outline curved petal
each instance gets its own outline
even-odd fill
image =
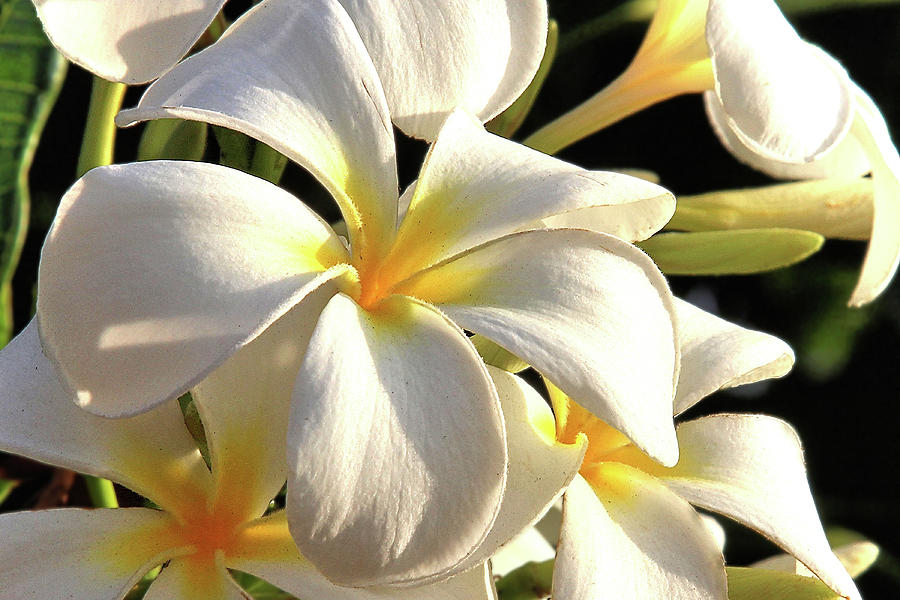
[[[553,579],[553,598],[557,600],[598,600],[609,598],[628,600],[663,598],[674,600],[720,599],[726,597],[724,559],[695,510],[652,477],[636,469],[618,463],[604,463],[596,472],[599,478],[591,484],[581,477],[576,478],[564,496],[563,523]]]
[[[433,140],[447,115],[458,107],[486,122],[510,105],[524,90],[534,77],[543,54],[548,28],[546,3],[540,0],[467,0],[438,4],[423,0],[340,0],[354,22],[375,63],[386,93],[394,122],[408,135]]]
[[[509,462],[506,487],[498,516],[487,537],[478,550],[462,564],[474,566],[492,557],[498,549],[541,518],[559,497],[577,474],[587,449],[587,437],[579,436],[573,445],[556,442],[554,417],[547,402],[532,388],[520,378],[503,370],[488,366],[488,370],[495,385],[502,407],[508,442]]]
[[[503,577],[518,568],[530,562],[540,562],[554,559],[556,555],[555,549],[540,532],[537,528],[532,526],[523,530],[514,538],[502,546],[490,559],[492,574],[497,577]]]
[[[336,0],[266,0],[237,20],[217,43],[189,59],[149,87],[136,108],[121,112],[116,121],[121,126],[143,120],[170,117],[198,120],[240,131],[267,144],[306,168],[332,193],[342,210],[357,259],[365,252],[380,255],[396,230],[397,179],[393,135],[389,113],[375,69],[349,17]]]
[[[674,212],[675,200],[669,192],[657,185],[621,174],[588,171],[489,133],[468,115],[456,111],[450,115],[428,155],[392,252],[390,266],[398,280],[444,259],[520,229],[537,227],[542,219],[548,219],[554,226],[572,222],[576,227],[596,229],[628,240],[647,237],[663,226]]]
[[[73,2],[69,0],[33,0],[46,33],[57,49],[73,62],[105,79],[133,84],[144,83],[156,78],[169,69],[186,54],[208,26],[224,4],[226,0],[170,0],[155,2],[135,2],[131,0],[105,0],[101,2]]]
[[[724,414],[706,417],[680,424],[677,431],[682,458],[675,468],[658,470],[658,476],[674,491],[694,504],[730,517],[758,531],[796,557],[830,587],[844,596],[855,598],[859,597],[853,582],[831,550],[826,539],[808,486],[800,443],[793,429],[784,421],[761,415],[731,415]]]
[[[675,415],[681,414],[701,399],[718,390],[783,376],[793,367],[794,353],[786,343],[771,335],[743,328],[676,298],[675,302],[681,351],[681,367],[675,402]]]
[[[490,574],[484,565],[438,583],[414,588],[348,588],[335,585],[318,572],[312,564],[301,556],[288,530],[285,513],[282,511],[252,522],[240,531],[226,559],[228,567],[253,574],[300,598],[326,598],[330,600],[381,600],[385,599],[410,600],[495,600]]]
[[[848,132],[853,119],[854,103],[850,80],[843,68],[823,51],[801,40],[772,0],[751,3],[741,0],[710,0],[707,15],[706,35],[716,82],[715,92],[724,109],[727,122],[739,139],[758,154],[785,162],[810,162],[833,148]]]
[[[292,532],[302,553],[336,584],[359,586],[419,581],[450,574],[482,542],[497,513],[506,478],[506,441],[497,393],[479,356],[460,330],[432,308],[398,296],[388,298],[370,313],[340,293],[326,307],[313,335],[297,381],[288,437],[289,469],[287,510]]]
[[[203,163],[156,161],[97,168],[78,181],[65,195],[43,249],[39,273],[38,319],[43,347],[84,408],[107,417],[137,414],[188,389],[300,300],[324,278],[336,277],[338,273],[320,273],[348,258],[340,240],[321,219],[290,194],[265,181],[228,168]]]
[[[397,286],[396,291],[436,305],[464,329],[484,335],[533,366],[578,403],[623,433],[655,458],[670,466],[678,460],[672,413],[677,357],[672,319],[674,310],[667,284],[650,259],[633,246],[605,234],[567,229],[526,231],[498,239],[420,273]]]
[[[111,479],[137,492],[169,510],[191,501],[203,501],[212,483],[206,465],[185,426],[182,414],[176,402],[168,402],[143,415],[127,419],[111,420],[95,416],[77,407],[59,383],[52,365],[42,354],[36,326],[34,320],[0,352],[0,450],[77,471]]]
[[[106,600],[123,598],[130,588],[148,571],[177,553],[168,543],[167,532],[172,523],[165,514],[154,510],[138,508],[124,509],[66,509],[48,510],[0,514],[0,528],[3,532],[3,542],[0,546],[0,578],[3,582],[2,597],[11,599],[38,598],[76,598],[86,600]]]
[[[191,390],[200,414],[210,451],[211,470],[216,482],[214,502],[221,510],[224,504],[234,516],[236,522],[255,518],[263,514],[286,480],[287,468],[285,449],[293,388],[310,337],[324,307],[336,292],[333,282],[328,282],[316,290]]]
[[[220,554],[212,559],[199,560],[192,556],[174,559],[165,566],[147,590],[144,600],[252,600],[249,595],[243,592],[225,568],[223,558]]]

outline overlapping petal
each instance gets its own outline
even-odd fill
[[[98,417],[78,408],[58,382],[53,366],[42,353],[36,325],[33,321],[0,352],[4,367],[0,379],[0,450],[85,473],[108,478],[127,486],[162,506],[175,507],[195,500],[211,487],[211,477],[194,441],[187,432],[177,402],[166,403],[143,415],[123,420],[111,420]]]
[[[99,168],[82,177],[66,194],[43,250],[39,275],[38,322],[45,351],[55,363],[84,408],[108,416],[135,414],[186,391],[225,360],[229,354],[254,337],[323,282],[343,274],[342,267],[321,273],[348,259],[341,241],[322,220],[288,193],[260,179],[223,167],[202,163],[160,161]]]
[[[120,598],[148,571],[173,555],[174,551],[166,541],[165,532],[172,523],[167,516],[155,510],[138,509],[61,509],[0,514],[0,528],[3,532],[3,542],[0,546],[0,579],[3,583],[2,596],[6,598],[29,599],[71,598],[105,600]]]
[[[675,600],[718,599],[726,597],[725,571],[721,553],[697,513],[683,500],[649,475],[623,464],[605,463],[598,470],[599,477],[592,485],[578,476],[564,495],[563,523],[554,574],[553,597],[558,600],[578,600],[666,598]]]
[[[406,134],[433,140],[449,112],[458,107],[485,122],[498,114],[516,99],[531,81],[542,57],[547,33],[547,6],[542,0],[468,0],[438,4],[422,0],[340,0],[357,27],[375,63],[385,89],[394,121]]]
[[[674,196],[655,184],[617,173],[588,171],[489,133],[471,117],[456,110],[447,120],[429,154],[413,192],[392,251],[390,266],[397,279],[505,234],[544,222],[555,227],[571,223],[629,240],[647,237],[662,227],[674,212]]]
[[[187,60],[151,86],[136,108],[122,112],[116,121],[121,125],[154,118],[176,117],[207,122],[240,131],[262,141],[309,170],[330,191],[342,209],[357,259],[364,246],[374,259],[385,250],[396,228],[397,180],[392,129],[387,105],[376,70],[353,24],[337,0],[267,0],[252,9],[230,27],[227,33],[214,45]]]
[[[582,230],[534,230],[500,238],[425,270],[397,286],[396,291],[433,303],[465,329],[484,335],[529,363],[580,404],[627,435],[653,457],[670,466],[678,459],[671,414],[677,366],[671,295],[664,280],[648,257],[631,245],[610,236]]]
[[[33,0],[46,33],[53,43],[69,60],[106,79],[132,84],[143,83],[156,78],[169,69],[188,52],[224,4],[226,0],[166,0],[155,2],[136,2],[132,0],[105,0],[98,2],[74,2],[70,0]]]
[[[860,597],[852,580],[831,551],[826,539],[807,483],[801,448],[795,432],[788,424],[775,418],[759,415],[714,415],[680,424],[677,431],[682,458],[674,469],[659,469],[656,474],[672,489],[693,504],[728,516],[758,531],[779,545],[802,562],[831,588],[845,596],[852,598]]]
[[[292,531],[301,551],[333,582],[357,586],[418,581],[446,573],[477,548],[495,519],[506,478],[506,441],[496,392],[479,356],[458,328],[432,308],[398,296],[390,297],[368,312],[345,296],[334,296],[321,315],[297,379],[289,436],[288,513]]]
[[[794,361],[793,351],[785,342],[768,334],[743,328],[676,298],[675,302],[681,351],[681,367],[675,403],[675,415],[680,414],[708,395],[718,390],[785,375],[792,368]]]

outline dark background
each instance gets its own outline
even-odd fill
[[[882,546],[883,554],[875,568],[861,578],[858,585],[866,598],[894,598],[900,593],[900,527],[895,480],[900,471],[897,394],[900,372],[896,365],[900,350],[900,285],[895,284],[873,304],[861,310],[845,308],[865,251],[865,243],[828,241],[822,251],[800,265],[766,275],[707,278],[671,277],[676,294],[718,311],[724,318],[781,336],[797,351],[795,372],[783,379],[713,396],[689,415],[721,411],[763,412],[789,419],[804,440],[811,482],[825,523],[859,531]],[[720,146],[707,123],[699,95],[675,98],[616,124],[561,152],[560,157],[588,168],[640,167],[660,174],[661,183],[677,195],[770,183],[770,179],[737,163]],[[900,129],[900,92],[896,83],[900,65],[900,8],[885,7],[835,11],[791,19],[801,35],[832,53],[881,108],[896,137]],[[33,201],[31,229],[15,283],[17,328],[22,328],[29,318],[39,248],[63,191],[73,182],[90,86],[90,76],[72,66],[58,104],[54,110],[31,173]],[[623,70],[641,41],[643,25],[630,25],[559,55],[546,85],[521,132],[528,133],[591,96]],[[551,15],[559,20],[561,34],[616,5],[616,1],[551,0]],[[777,551],[770,543],[722,520],[728,527],[727,556],[732,564],[744,564]],[[283,185],[332,217],[337,216],[323,191],[298,168],[290,164]],[[402,142],[401,180],[409,181],[415,176],[424,145]],[[116,161],[131,161],[141,128],[121,131]],[[50,474],[44,474],[15,492],[5,509],[27,504]],[[124,105],[134,105],[141,91],[132,89]],[[242,6],[232,1],[229,10],[236,15]],[[77,486],[72,492],[76,503],[81,492]],[[215,145],[209,151],[215,161]]]

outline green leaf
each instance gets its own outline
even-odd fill
[[[793,16],[803,16],[801,15],[844,9],[853,9],[892,5],[897,4],[900,0],[777,0],[776,2],[784,13]]]
[[[32,3],[27,0],[4,0],[0,6],[0,346],[4,345],[12,333],[11,279],[19,259],[27,228],[30,199],[28,185],[28,174],[44,125],[61,87],[66,69],[66,60],[55,51],[46,38]]]
[[[802,260],[819,250],[824,241],[822,236],[813,232],[789,229],[751,229],[747,230],[715,231],[689,233],[663,233],[637,244],[653,258],[662,272],[672,275],[714,275],[758,273],[782,268]]]
[[[679,196],[674,216],[666,226],[666,230],[699,231],[780,227],[812,231],[829,238],[867,240],[870,236],[873,214],[873,180],[866,178],[828,179],[797,182],[746,189],[718,191],[692,196]]]
[[[505,349],[501,347],[489,339],[477,334],[469,338],[485,362],[486,363],[512,373],[517,373],[526,369],[530,366],[526,363]]]
[[[137,153],[137,160],[173,159],[198,161],[202,159],[206,148],[208,127],[205,123],[178,119],[160,119],[148,122],[142,134]]]
[[[486,124],[486,130],[509,139],[521,126],[533,106],[549,72],[556,55],[559,33],[557,22],[551,19],[549,24],[544,56],[532,81],[515,102],[499,115]]]
[[[554,559],[542,562],[530,562],[510,572],[496,582],[496,588],[500,600],[540,600],[551,593]]]
[[[218,126],[212,127],[220,150],[220,164],[238,169],[277,184],[280,180],[287,163],[288,159],[264,143],[257,141],[241,133]]]
[[[3,504],[17,484],[16,481],[0,478],[0,507]]]
[[[768,598],[781,598],[793,600],[840,600],[841,596],[837,594],[816,578],[797,575],[793,573],[753,568],[737,567],[726,567],[729,600],[762,600]]]
[[[232,574],[239,585],[255,600],[296,600],[296,598],[288,593],[267,582],[252,575],[243,572],[233,571]]]

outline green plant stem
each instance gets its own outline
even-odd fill
[[[78,162],[76,175],[80,177],[89,170],[95,167],[112,163],[116,131],[114,117],[121,107],[126,88],[125,84],[110,82],[95,76],[93,80],[93,84],[84,136]]]
[[[88,475],[83,475],[89,495],[94,506],[101,508],[118,508],[118,503],[117,498],[113,484],[108,480]]]

